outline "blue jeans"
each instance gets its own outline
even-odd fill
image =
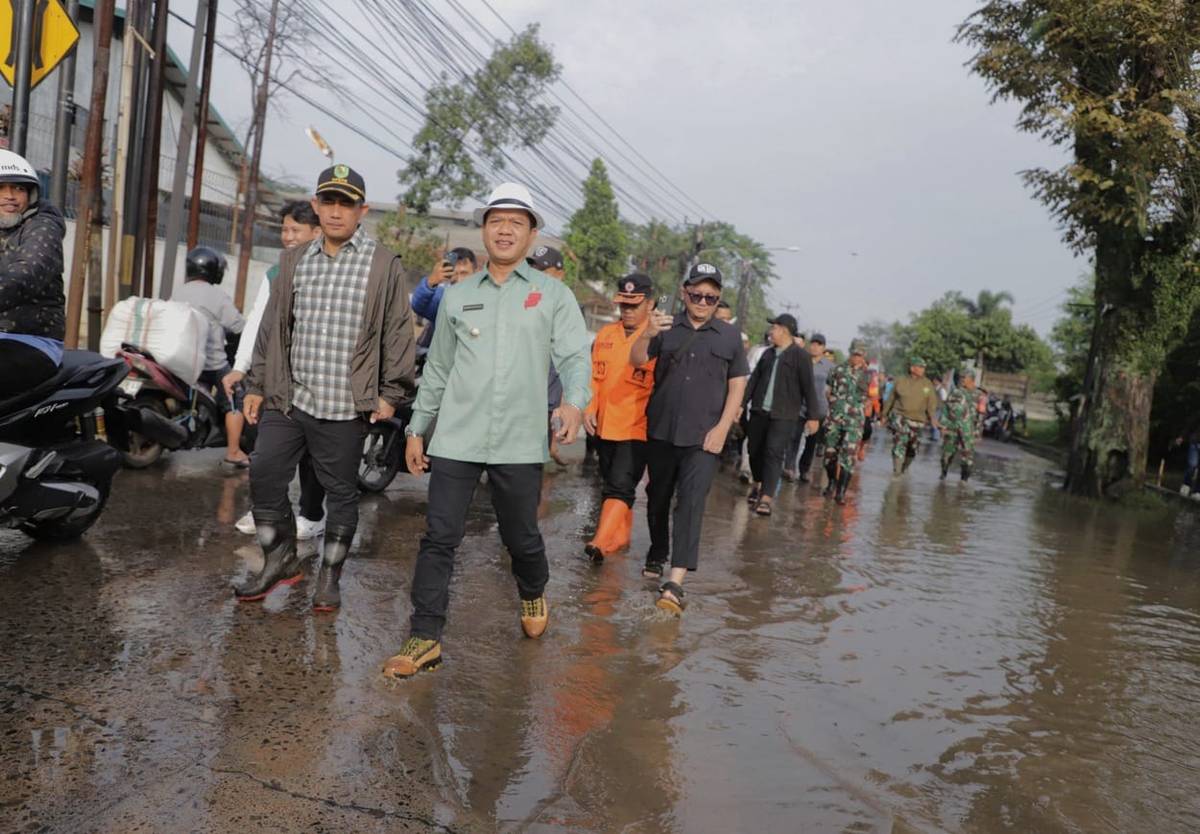
[[[1189,442],[1187,449],[1186,466],[1183,483],[1190,487],[1194,487],[1197,470],[1200,466],[1200,442]]]

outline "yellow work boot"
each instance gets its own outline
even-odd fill
[[[526,636],[535,639],[540,637],[545,631],[548,625],[549,617],[549,610],[545,595],[534,600],[521,600],[521,625]]]
[[[437,668],[441,661],[441,651],[440,642],[430,639],[410,637],[403,645],[399,653],[386,661],[382,671],[388,677],[403,678],[411,677],[421,670]]]

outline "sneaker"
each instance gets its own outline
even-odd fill
[[[397,678],[408,678],[425,669],[432,670],[441,664],[441,651],[440,642],[430,639],[410,637],[403,645],[399,653],[386,661],[382,670],[385,675]]]
[[[1180,487],[1179,492],[1181,496],[1185,497],[1189,497],[1192,491],[1190,486],[1185,484]]]
[[[544,633],[548,625],[549,614],[548,609],[548,604],[544,595],[534,600],[521,600],[521,614],[520,618],[523,631],[527,637],[537,639]]]
[[[256,524],[252,512],[248,511],[245,515],[238,519],[234,526],[237,531],[246,535],[254,535],[256,532]]]
[[[298,515],[296,519],[296,533],[298,541],[309,540],[318,537],[324,533],[326,524],[324,519],[313,521]]]
[[[1200,502],[1200,492],[1193,491],[1190,496],[1190,500]]]

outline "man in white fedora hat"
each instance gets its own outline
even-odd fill
[[[383,668],[386,675],[404,678],[441,661],[441,637],[446,618],[454,556],[464,535],[468,509],[481,475],[485,470],[502,541],[509,553],[520,599],[520,622],[526,637],[539,638],[548,625],[549,613],[544,591],[548,578],[548,564],[536,514],[547,452],[546,381],[552,359],[562,379],[563,399],[554,416],[562,423],[556,438],[565,445],[574,442],[590,399],[589,338],[575,295],[562,283],[526,263],[526,256],[543,222],[526,187],[505,182],[475,214],[489,258],[487,268],[444,290],[407,440],[406,457],[411,472],[431,471],[426,532],[420,544],[411,591],[413,607],[409,638]],[[426,456],[425,437],[436,417],[437,426]]]

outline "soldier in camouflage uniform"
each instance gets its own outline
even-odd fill
[[[913,357],[910,361],[910,374],[895,381],[894,387],[884,407],[883,415],[894,435],[893,450],[893,472],[899,475],[908,469],[918,450],[921,432],[928,422],[940,429],[936,416],[940,403],[932,384],[925,376],[925,361],[918,357]]]
[[[944,434],[941,458],[941,478],[945,479],[955,457],[959,457],[962,481],[968,481],[973,467],[975,442],[979,423],[978,396],[974,371],[966,370],[959,373],[959,385],[951,391],[945,403],[943,428]]]
[[[851,343],[849,359],[832,371],[827,381],[829,406],[826,439],[826,468],[828,475],[828,485],[824,492],[827,497],[836,490],[836,502],[841,504],[845,503],[845,493],[852,475],[865,422],[869,377],[865,356],[866,350],[861,341]]]

